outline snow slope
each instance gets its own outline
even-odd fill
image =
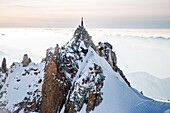
[[[84,69],[88,69],[89,65],[93,63],[95,63],[101,66],[104,74],[104,76],[106,76],[102,90],[103,94],[103,102],[97,107],[95,109],[92,113],[163,113],[167,110],[170,109],[170,103],[160,102],[154,100],[146,97],[140,93],[136,90],[128,86],[120,76],[118,73],[114,72],[110,66],[104,58],[100,57],[96,54],[92,48],[89,48],[89,51],[87,55],[84,60],[87,61],[83,63],[89,62],[86,64],[82,64],[83,68],[81,68],[79,69],[83,69],[78,71],[82,71],[85,72],[88,70],[83,70]],[[81,109],[81,113],[84,113],[85,108],[84,106],[82,110]],[[88,75],[83,75],[86,76]]]
[[[1,92],[2,93],[3,93],[1,100],[0,98],[1,105],[2,107],[5,103],[6,104],[6,108],[11,111],[14,111],[18,109],[23,108],[19,105],[23,102],[32,102],[35,98],[35,101],[39,101],[37,100],[40,99],[41,95],[43,79],[44,75],[44,69],[45,63],[41,63],[37,64],[31,63],[26,67],[23,67],[22,63],[14,63],[12,67],[9,69],[9,73],[4,86],[2,87]]]
[[[137,72],[135,73],[127,74],[127,77],[129,81],[130,81],[132,86],[140,91],[141,91],[146,95],[152,98],[162,100],[170,100],[170,78],[161,79],[157,78],[152,75],[149,74],[145,72]]]

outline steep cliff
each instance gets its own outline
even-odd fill
[[[57,45],[54,52],[56,54],[52,54],[50,50],[47,50],[46,64],[45,71],[44,82],[42,88],[42,100],[41,113],[53,113],[60,112],[66,100],[67,95],[70,88],[70,83],[66,78],[64,75],[64,74],[59,68],[60,64],[59,57],[59,48]]]

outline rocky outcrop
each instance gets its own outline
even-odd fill
[[[68,80],[65,78],[64,73],[59,69],[59,65],[60,65],[58,54],[59,55],[58,51],[59,49],[58,44],[55,49],[55,54],[54,56],[49,52],[46,53],[50,53],[46,56],[52,55],[51,58],[49,57],[45,60],[50,60],[47,64],[45,70],[44,82],[42,88],[42,100],[41,113],[58,113],[62,110],[61,109],[65,103],[66,99],[66,97],[70,88],[70,84]],[[48,59],[49,58],[51,59]]]
[[[113,52],[112,47],[112,45],[107,42],[103,43],[99,42],[97,47],[96,48],[96,53],[100,56],[105,58],[111,66],[113,69],[114,70],[116,70],[117,66],[117,58],[115,52]]]
[[[22,62],[23,66],[24,67],[28,66],[31,61],[31,60],[28,56],[27,54],[24,54]]]
[[[0,91],[1,89],[5,83],[6,79],[8,76],[8,71],[7,67],[6,60],[7,59],[3,58],[2,65],[2,67],[0,67]],[[1,92],[0,95],[0,99],[2,95],[2,94]]]
[[[89,67],[89,74],[86,76],[80,75],[81,77],[78,81],[80,82],[75,82],[71,92],[69,96],[68,101],[67,101],[64,113],[76,113],[81,110],[83,106],[86,106],[86,112],[88,113],[93,110],[94,110],[94,108],[98,106],[102,101],[103,100],[102,95],[101,89],[102,89],[104,83],[105,77],[101,68],[101,67],[94,63]]]
[[[6,73],[7,69],[6,59],[4,57],[3,59],[1,69],[2,73]]]
[[[100,42],[99,42],[97,47],[96,48],[96,53],[100,56],[105,58],[108,62],[114,71],[118,72],[127,84],[129,86],[131,86],[129,81],[128,81],[123,73],[123,72],[117,65],[117,58],[115,52],[113,52],[112,47],[112,45],[107,42],[102,43]]]

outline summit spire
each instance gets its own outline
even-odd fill
[[[81,17],[81,25],[83,28],[83,17]]]

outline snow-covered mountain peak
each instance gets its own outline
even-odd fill
[[[46,53],[46,57],[39,64],[35,64],[27,57],[29,56],[25,54],[21,63],[16,63],[7,71],[8,75],[6,79],[4,84],[2,84],[0,103],[2,107],[0,107],[0,112],[5,109],[10,112],[15,113],[42,112],[41,113],[85,113],[93,112],[91,113],[159,113],[168,112],[170,108],[170,103],[158,102],[146,97],[131,87],[123,72],[117,65],[117,58],[115,53],[112,49],[112,45],[107,42],[99,42],[97,46],[93,42],[91,37],[85,29],[82,21],[80,26],[76,29],[72,39],[66,44],[62,46],[56,45],[56,47],[47,49]]]
[[[102,103],[103,98],[102,97],[103,92],[101,92],[102,89],[104,84],[105,76],[101,67],[102,64],[97,59],[103,59],[110,68],[115,71],[119,74],[115,74],[118,79],[119,79],[128,86],[130,86],[129,82],[128,82],[123,73],[118,67],[115,53],[112,50],[112,45],[107,42],[104,43],[100,42],[99,45],[95,46],[90,35],[88,33],[83,26],[79,26],[75,31],[72,39],[65,45],[60,47],[57,44],[55,48],[51,48],[47,50],[46,61],[48,65],[46,65],[46,71],[47,75],[45,75],[45,78],[52,79],[50,77],[52,74],[57,81],[57,84],[62,84],[64,82],[68,82],[65,84],[71,84],[68,86],[66,85],[65,90],[61,92],[64,94],[62,95],[67,94],[67,96],[63,96],[60,101],[65,101],[65,105],[61,105],[55,108],[57,112],[60,112],[61,108],[63,108],[62,110],[67,113],[70,112],[76,112],[81,111],[82,107],[86,105],[86,112],[89,112]],[[43,103],[47,100],[52,97],[46,97],[42,96],[42,106],[45,107],[47,103]],[[52,112],[48,109],[43,109],[44,113],[47,112]],[[50,91],[46,88],[44,92],[48,93]],[[48,83],[44,83],[44,86],[46,86],[45,84],[49,84]],[[58,87],[59,90],[61,85],[56,87]],[[53,69],[50,68],[52,65]],[[53,104],[57,103],[55,102],[55,100]]]

